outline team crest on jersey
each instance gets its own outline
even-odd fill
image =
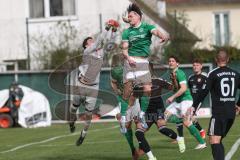
[[[141,28],[140,27],[139,32],[143,32],[143,28]]]
[[[197,81],[200,82],[201,82],[201,78],[198,78]]]

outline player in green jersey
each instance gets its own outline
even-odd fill
[[[148,59],[150,51],[151,39],[152,35],[159,37],[163,41],[168,41],[168,35],[160,32],[155,26],[141,21],[142,19],[142,13],[140,9],[137,5],[133,3],[129,6],[127,10],[128,14],[128,22],[130,25],[130,27],[124,30],[122,34],[122,44],[124,59],[124,67],[123,78],[124,86],[123,97],[129,104],[130,106],[134,103],[128,100],[131,95],[132,91],[131,89],[133,85],[142,85],[144,92],[144,96],[142,96],[140,100],[141,104],[141,108],[140,119],[143,125],[143,128],[147,128],[144,118],[145,111],[146,111],[148,106],[150,93],[151,93],[151,75],[149,71],[149,64]]]
[[[134,99],[134,104],[130,107],[128,107],[128,104],[124,101],[122,97],[123,85],[123,68],[119,63],[122,60],[119,60],[119,55],[114,55],[112,60],[111,77],[111,84],[112,88],[117,95],[118,99],[120,103],[120,116],[122,117],[120,121],[120,126],[121,126],[120,130],[122,134],[124,134],[127,140],[132,152],[132,156],[133,160],[137,160],[140,155],[139,155],[138,151],[141,152],[141,155],[145,153],[146,153],[150,160],[156,160],[152,153],[149,145],[144,136],[144,132],[140,132],[142,135],[141,143],[139,143],[139,150],[136,150],[134,145],[133,140],[132,121],[136,124],[136,137],[139,135],[138,131],[141,125],[141,124],[138,119],[141,110],[140,109],[139,99]],[[143,153],[143,151],[145,147],[145,151]],[[133,98],[132,95],[131,98]],[[125,117],[125,119],[122,118]]]
[[[122,34],[122,46],[124,59],[123,82],[124,83],[123,98],[129,106],[133,106],[135,99],[131,100],[132,95],[132,91],[133,85],[139,85],[143,86],[144,95],[140,99],[141,107],[141,111],[138,119],[141,124],[137,126],[136,134],[139,144],[141,144],[144,151],[148,155],[149,159],[154,159],[154,157],[151,153],[147,153],[150,149],[145,142],[147,141],[144,136],[144,132],[147,126],[145,119],[145,113],[147,109],[149,103],[149,99],[151,92],[151,75],[149,71],[149,64],[148,59],[149,55],[152,35],[159,37],[163,41],[167,41],[169,38],[169,36],[160,32],[155,26],[149,24],[142,21],[142,12],[138,6],[134,3],[130,4],[127,10],[128,16],[127,21],[130,25],[130,27],[124,30]],[[124,119],[124,117],[121,118]]]
[[[205,142],[200,135],[199,131],[196,128],[193,124],[191,119],[192,115],[192,109],[191,107],[193,103],[192,97],[189,89],[188,89],[186,76],[184,72],[180,69],[178,67],[179,63],[178,59],[174,56],[170,56],[168,62],[171,72],[170,76],[172,80],[172,84],[174,85],[174,94],[167,99],[166,101],[169,105],[170,104],[167,108],[165,112],[165,118],[168,119],[168,117],[172,115],[176,115],[180,118],[183,118],[183,123],[185,127],[187,127],[191,134],[196,138],[199,143],[195,149],[202,149],[206,147],[206,143]],[[182,154],[185,150],[184,138],[182,137],[178,137],[179,149]]]

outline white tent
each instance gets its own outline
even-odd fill
[[[25,86],[20,85],[19,87],[23,89],[24,96],[21,102],[20,107],[18,110],[18,124],[25,128],[30,128],[43,127],[50,126],[52,117],[51,115],[50,106],[48,101],[46,97],[41,93],[31,89]],[[9,93],[8,89],[6,89],[0,91],[0,109],[5,104],[8,99],[9,95]]]

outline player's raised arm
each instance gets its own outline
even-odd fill
[[[104,47],[104,43],[105,43],[113,38],[115,38],[115,33],[117,30],[119,26],[119,23],[116,21],[111,19],[106,22],[105,30],[99,35],[94,43],[89,47],[85,49],[85,53],[90,53],[94,51]]]
[[[168,34],[166,33],[164,33],[157,29],[153,29],[151,32],[151,33],[161,39],[161,42],[165,42],[169,40],[170,38]]]

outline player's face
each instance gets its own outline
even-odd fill
[[[129,25],[130,24],[132,26],[136,26],[140,23],[141,19],[140,21],[140,16],[136,13],[132,11],[128,14]]]
[[[201,73],[202,67],[203,66],[199,63],[193,63],[193,72],[197,74]]]
[[[94,40],[92,39],[88,39],[87,42],[86,48],[87,47],[91,46],[94,42]]]
[[[169,58],[168,62],[169,66],[170,69],[174,69],[178,67],[178,64],[174,58]]]

